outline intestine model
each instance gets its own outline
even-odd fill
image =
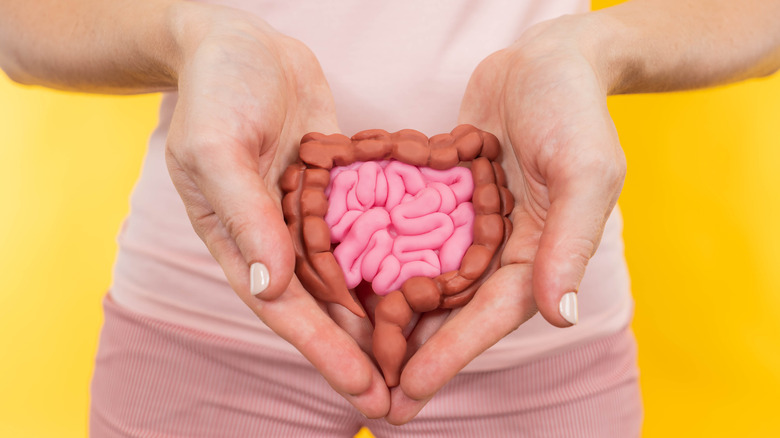
[[[407,346],[404,330],[412,321],[413,314],[459,307],[467,303],[487,277],[498,268],[501,250],[513,226],[507,217],[513,208],[514,200],[507,188],[505,175],[497,160],[501,152],[497,138],[470,125],[460,125],[450,133],[429,138],[416,130],[403,130],[392,134],[382,130],[362,131],[351,138],[341,135],[306,134],[300,143],[299,161],[289,166],[281,179],[284,213],[296,252],[296,274],[305,288],[318,299],[342,305],[360,317],[367,316],[354,290],[367,284],[380,297],[374,313],[373,353],[389,387],[398,385]]]

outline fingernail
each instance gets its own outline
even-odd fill
[[[561,315],[565,320],[574,325],[578,323],[578,315],[577,294],[574,292],[569,292],[564,295],[561,299],[559,303],[559,311]]]
[[[265,290],[269,286],[270,276],[267,268],[263,263],[255,262],[250,267],[250,291],[253,295],[257,295]]]

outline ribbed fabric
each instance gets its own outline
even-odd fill
[[[509,369],[489,372],[461,373],[436,396],[413,421],[402,427],[391,426],[382,420],[367,420],[330,388],[324,380],[302,357],[152,319],[123,308],[107,297],[104,302],[105,316],[93,378],[90,433],[93,438],[122,437],[351,437],[365,424],[377,438],[396,436],[425,437],[564,437],[625,438],[639,436],[642,414],[637,378],[635,341],[629,329],[545,359]]]

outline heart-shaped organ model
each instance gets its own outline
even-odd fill
[[[389,386],[397,386],[407,347],[403,331],[411,322],[413,313],[460,307],[468,302],[485,279],[498,268],[501,251],[512,227],[508,217],[515,201],[506,186],[506,178],[498,160],[501,149],[495,136],[469,125],[460,125],[451,132],[429,138],[415,130],[403,130],[392,134],[382,130],[363,131],[350,138],[339,134],[325,135],[311,132],[302,138],[298,161],[287,168],[281,179],[284,216],[291,234],[296,254],[296,274],[305,288],[318,299],[342,305],[360,317],[367,315],[354,290],[366,284],[380,297],[374,313],[373,353]]]

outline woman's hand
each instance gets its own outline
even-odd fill
[[[566,327],[577,323],[576,293],[588,262],[598,246],[604,227],[621,191],[626,165],[616,132],[606,107],[607,91],[576,41],[567,38],[568,33],[557,33],[559,28],[545,23],[529,30],[515,45],[491,55],[478,66],[471,79],[462,103],[459,123],[469,123],[495,134],[503,144],[502,165],[506,171],[509,188],[515,197],[515,207],[511,216],[514,228],[503,251],[502,266],[477,292],[471,302],[450,317],[410,359],[402,374],[400,386],[393,391],[389,421],[402,424],[412,418],[435,393],[476,356],[514,330],[539,310],[552,325]]]
[[[391,394],[390,422],[399,423],[409,421],[438,390],[476,356],[516,328],[538,310],[553,325],[564,327],[577,322],[576,293],[588,261],[598,246],[603,229],[621,191],[626,164],[606,103],[606,94],[670,91],[711,86],[771,74],[780,69],[780,32],[775,20],[780,12],[780,0],[711,1],[685,0],[633,0],[600,11],[574,16],[565,16],[531,27],[517,43],[488,57],[474,72],[461,106],[460,120],[496,134],[504,146],[503,166],[517,203],[511,217],[515,228],[504,250],[501,267],[479,290],[472,301],[443,324],[430,338],[409,361],[401,377],[401,385]]]
[[[329,133],[338,131],[332,96],[316,58],[302,43],[278,33],[262,21],[245,13],[221,7],[182,4],[178,13],[179,41],[183,50],[178,76],[179,97],[168,136],[166,157],[170,175],[185,205],[194,229],[220,264],[233,288],[244,302],[272,329],[299,349],[325,377],[329,383],[367,416],[380,418],[388,411],[388,391],[380,374],[355,341],[331,319],[320,304],[307,293],[293,274],[295,262],[291,239],[281,211],[279,176],[296,157],[298,143],[303,134],[313,131]]]
[[[40,0],[33,2],[0,2],[0,67],[15,81],[75,91],[123,94],[179,90],[179,98],[169,133],[166,156],[171,177],[183,200],[194,228],[221,266],[235,291],[268,326],[298,348],[336,389],[368,417],[381,417],[387,412],[389,400],[381,375],[355,341],[366,343],[365,323],[352,316],[337,319],[353,336],[344,331],[326,313],[329,307],[314,300],[293,276],[294,260],[291,240],[282,217],[277,178],[294,157],[300,137],[308,131],[334,132],[338,130],[330,91],[315,57],[302,43],[282,35],[248,12],[208,4],[175,0],[153,0],[142,2],[127,0],[73,0],[66,3],[55,0]]]

